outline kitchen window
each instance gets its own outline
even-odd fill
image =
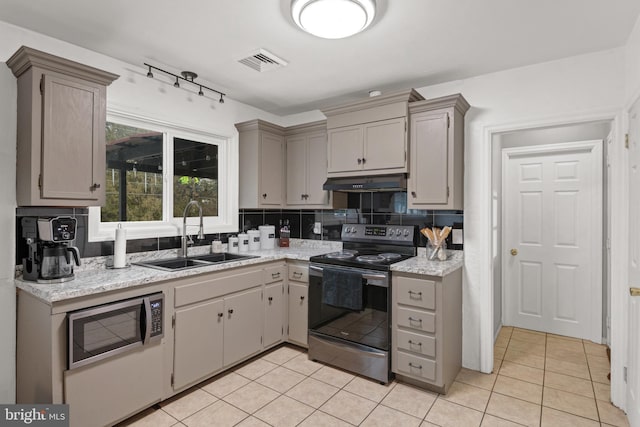
[[[237,162],[231,162],[233,151],[237,151],[237,144],[230,138],[118,113],[110,112],[107,117],[106,131],[106,156],[105,203],[103,207],[89,207],[89,241],[113,240],[116,227],[121,224],[128,230],[127,238],[167,237],[181,234],[183,210],[190,200],[197,200],[203,208],[205,233],[237,231],[237,181],[228,177],[237,175]],[[197,209],[192,209],[187,216],[197,216]],[[195,218],[187,224],[198,222]]]

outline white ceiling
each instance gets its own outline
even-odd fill
[[[101,0],[0,0],[0,20],[33,30],[140,66],[146,61],[176,73],[184,69],[198,72],[202,82],[227,93],[229,97],[279,115],[297,113],[367,96],[368,90],[379,89],[385,91],[424,86],[624,45],[640,12],[639,0],[377,0],[378,14],[373,24],[365,32],[347,39],[329,40],[316,38],[298,29],[289,15],[290,0]],[[239,58],[263,47],[289,62],[285,68],[259,73],[237,62]]]

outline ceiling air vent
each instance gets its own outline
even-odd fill
[[[258,49],[258,50],[238,60],[241,63],[259,72],[268,71],[277,68],[283,67],[287,65],[286,61],[278,57],[272,53],[264,49]]]

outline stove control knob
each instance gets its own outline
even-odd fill
[[[345,233],[349,233],[350,231],[350,227],[345,227]]]
[[[394,236],[394,234],[395,234],[393,229],[390,229],[389,232],[389,236]]]
[[[410,236],[408,235],[410,234],[408,229],[407,228],[404,232],[404,236],[406,237]]]
[[[357,231],[356,227],[352,227],[351,232],[352,234],[357,232]]]
[[[396,235],[399,237],[403,236],[402,235],[402,233],[401,229],[397,228],[399,229],[394,230],[396,231]]]

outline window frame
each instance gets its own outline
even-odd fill
[[[127,239],[133,239],[180,236],[182,232],[182,217],[173,217],[173,137],[181,138],[203,143],[218,145],[218,217],[205,216],[203,221],[205,234],[238,231],[238,136],[226,136],[222,134],[183,126],[177,124],[110,109],[107,109],[107,121],[163,133],[163,219],[159,221],[101,222],[101,206],[88,207],[88,242],[113,241],[116,229],[120,223],[127,231]],[[200,220],[196,217],[187,217],[187,226],[198,225]],[[190,214],[197,211],[194,207]],[[191,226],[188,231],[193,230]]]

